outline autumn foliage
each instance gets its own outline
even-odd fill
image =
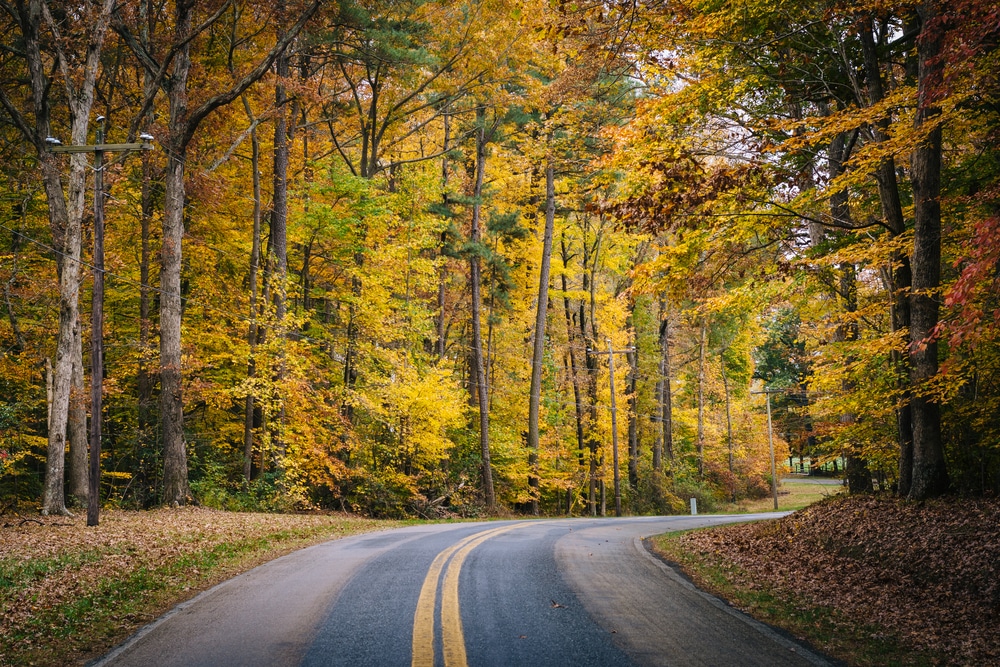
[[[15,46],[0,53],[0,493],[9,502],[38,502],[53,515],[83,500],[87,443],[93,200],[85,159],[50,152],[51,142],[92,144],[99,113],[110,144],[152,135],[155,151],[117,154],[104,172],[107,212],[104,385],[103,433],[101,500],[131,507],[190,502],[240,509],[336,508],[382,516],[476,514],[498,510],[598,514],[613,506],[616,474],[626,512],[682,512],[684,498],[699,497],[704,505],[767,492],[771,478],[764,390],[770,391],[777,463],[847,475],[852,489],[928,497],[951,491],[980,496],[1000,489],[998,134],[998,10],[989,2],[682,2],[628,6],[497,0],[490,1],[89,3],[76,15],[62,2],[3,3],[2,26]],[[78,94],[89,70],[95,77],[93,103],[84,111]],[[610,386],[608,346],[614,350],[615,386]]]

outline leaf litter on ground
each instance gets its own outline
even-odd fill
[[[914,660],[957,665],[1000,665],[1000,502],[996,499],[968,499],[948,498],[916,503],[885,497],[866,495],[828,499],[778,520],[734,525],[680,535],[678,547],[723,570],[731,583],[745,590],[773,592],[812,608],[833,609],[832,622],[846,630],[869,632],[913,653]]]
[[[9,520],[0,527],[0,666],[78,664],[103,652],[174,605],[227,578],[287,552],[323,540],[392,527],[399,524],[336,514],[283,514],[237,513],[194,507],[145,511],[104,511],[98,527],[87,527],[85,516]]]

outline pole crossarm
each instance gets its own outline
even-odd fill
[[[147,150],[154,150],[155,146],[152,143],[128,143],[106,144],[82,145],[52,146],[48,147],[48,151],[54,153],[85,153],[108,152],[121,152]]]

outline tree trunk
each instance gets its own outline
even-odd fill
[[[88,439],[87,422],[87,414],[85,402],[85,384],[82,354],[82,342],[81,327],[78,321],[74,331],[72,386],[68,419],[69,459],[68,491],[73,500],[73,504],[80,507],[86,507],[88,503],[89,487]]]
[[[155,444],[155,403],[153,395],[155,380],[154,374],[150,371],[152,351],[152,328],[151,317],[152,303],[150,281],[151,247],[150,238],[154,205],[152,187],[152,168],[147,150],[142,153],[142,179],[140,225],[140,293],[139,316],[139,351],[137,373],[138,442],[140,449]]]
[[[152,339],[153,327],[151,319],[153,290],[150,285],[150,268],[152,260],[151,235],[154,207],[154,197],[153,184],[154,170],[149,150],[141,153],[142,182],[140,196],[140,294],[139,317],[139,351],[137,369],[137,419],[138,429],[137,438],[140,460],[146,460],[146,449],[156,447],[156,402],[154,398],[155,374],[151,369],[155,367]],[[155,12],[152,0],[144,0],[140,4],[140,14],[141,26],[139,31],[141,42],[147,50],[151,50]],[[156,91],[154,75],[147,70],[143,78],[145,95],[150,96]],[[151,127],[156,119],[151,107],[144,120],[146,127]]]
[[[731,475],[734,472],[733,435],[731,413],[731,403],[725,357],[726,350],[720,351],[720,369],[723,382],[726,414],[728,454],[728,469]],[[732,500],[735,501],[735,487],[731,491]]]
[[[472,341],[474,381],[476,385],[478,402],[481,458],[481,472],[484,501],[489,511],[495,511],[496,503],[490,458],[488,396],[482,342],[481,317],[482,302],[481,293],[481,275],[479,255],[474,251],[470,257],[470,280],[472,295]],[[474,200],[470,236],[471,243],[478,245],[481,241],[480,219],[481,213],[481,200],[486,158],[485,119],[485,112],[480,108],[477,113],[475,178],[473,196]]]
[[[183,435],[183,405],[181,379],[181,246],[183,234],[183,213],[185,192],[183,163],[179,154],[171,150],[166,173],[166,189],[161,257],[160,340],[160,371],[161,383],[160,408],[163,445],[164,484],[163,499],[166,504],[186,504],[188,495],[188,477],[186,453]],[[172,107],[179,103],[175,99]]]
[[[313,283],[313,278],[311,273],[312,263],[312,256],[315,240],[315,232],[306,243],[302,243],[302,267],[300,275],[301,279],[302,297],[302,307],[304,312],[307,313],[312,309],[313,305],[311,294]]]
[[[856,267],[852,264],[845,264],[841,269],[840,286],[839,290],[844,303],[844,309],[845,313],[851,314],[852,320],[850,324],[839,327],[836,338],[845,342],[853,342],[859,339],[858,325],[853,321],[853,314],[858,311]],[[852,449],[847,452],[845,458],[845,471],[848,489],[850,494],[869,493],[873,491],[872,475],[865,458],[860,451],[852,451],[860,445],[852,445]],[[840,415],[841,423],[848,424],[856,422],[856,416],[852,413],[846,412]],[[843,386],[843,390],[847,395],[854,391],[855,387],[853,382],[845,380]]]
[[[539,512],[538,502],[539,498],[539,413],[544,345],[546,332],[550,267],[554,228],[555,204],[554,179],[554,168],[550,160],[546,168],[546,209],[536,313],[529,398],[528,448],[529,452],[529,487],[531,495],[532,514],[537,516]]]
[[[698,402],[697,421],[697,441],[699,478],[704,478],[704,402],[704,398],[707,344],[707,321],[703,319],[700,327],[699,350],[698,384],[697,397]]]
[[[596,384],[598,364],[596,356],[593,352],[593,347],[596,343],[596,325],[588,326],[587,310],[585,302],[581,299],[578,313],[581,338],[585,346],[585,361],[587,388],[587,395],[589,403],[589,430],[587,438],[589,453],[588,488],[588,503],[591,516],[597,516],[597,481],[599,446],[600,444],[595,433],[597,420],[597,388]],[[584,227],[582,237],[582,289],[591,295],[591,315],[593,315],[594,290],[591,279],[593,274],[588,274],[591,258],[587,248],[586,231]],[[597,243],[595,242],[593,265],[597,263]]]
[[[627,353],[627,360],[629,364],[629,371],[627,376],[629,413],[628,420],[628,449],[629,453],[628,470],[629,483],[632,489],[637,489],[639,481],[638,469],[639,451],[639,443],[637,405],[638,352],[637,344],[634,344],[632,351]],[[634,310],[634,300],[632,306]]]
[[[439,361],[444,359],[446,348],[446,285],[448,274],[447,257],[446,253],[447,231],[442,231],[440,235],[440,244],[438,254],[439,267],[437,298],[436,337],[435,348]],[[450,145],[450,114],[445,113],[443,117],[444,133],[443,152],[441,170],[441,180],[443,205],[447,206],[449,202],[448,190],[449,176],[449,169],[447,153]]]
[[[252,232],[252,245],[248,279],[250,291],[248,338],[249,352],[247,367],[247,377],[250,382],[245,400],[244,411],[244,432],[243,477],[247,485],[252,481],[253,469],[254,431],[256,410],[253,380],[256,376],[256,354],[259,337],[258,326],[258,286],[261,249],[262,201],[262,191],[260,173],[260,146],[255,126],[251,131],[251,158],[253,197]],[[244,96],[243,103],[251,123],[255,123],[248,100]]]
[[[285,376],[284,340],[286,335],[285,318],[287,310],[287,229],[288,207],[288,173],[291,141],[288,123],[289,111],[286,107],[288,103],[284,82],[290,75],[289,55],[286,49],[277,59],[276,66],[278,79],[275,88],[275,106],[277,113],[274,130],[273,155],[273,174],[272,213],[270,217],[270,245],[274,260],[274,293],[276,342],[281,345],[274,374],[276,384],[280,386]],[[280,389],[275,395],[278,405],[271,426],[279,467],[284,458],[285,448],[283,433],[284,411],[283,399]],[[285,0],[278,0],[278,16],[284,18]],[[284,30],[279,27],[276,34],[279,42],[284,36]]]
[[[64,476],[66,441],[72,384],[74,329],[78,318],[79,272],[79,261],[81,254],[81,242],[78,216],[75,223],[71,221],[64,227],[65,235],[61,251],[64,255],[59,277],[60,293],[60,311],[56,358],[53,371],[53,395],[49,425],[48,444],[42,514],[69,514],[65,507]],[[52,205],[52,195],[50,191],[50,212]],[[59,198],[63,195],[60,189]]]
[[[912,435],[912,412],[910,401],[907,355],[895,350],[891,354],[893,368],[899,378],[898,385],[901,392],[900,404],[896,412],[897,436],[900,452],[898,493],[902,498],[907,495],[911,486],[913,454]],[[887,288],[890,292],[892,301],[890,319],[893,332],[907,331],[910,326],[909,294],[912,278],[909,254],[897,251],[890,259],[889,278]],[[893,236],[899,236],[907,232],[897,180],[895,160],[890,156],[881,162],[875,173],[881,206],[886,225]],[[874,35],[872,21],[869,17],[862,25],[861,36],[870,104],[875,105],[884,100],[884,88]],[[888,129],[889,119],[885,118],[876,123],[872,132],[875,141],[881,143],[889,140]]]
[[[185,197],[185,168],[188,103],[188,76],[190,69],[190,43],[187,39],[191,32],[193,6],[179,1],[175,7],[175,21],[176,41],[181,44],[174,58],[169,95],[169,126],[168,161],[165,177],[165,198],[163,218],[160,282],[160,376],[161,380],[160,413],[163,444],[163,501],[167,504],[186,504],[188,495],[188,471],[183,429],[183,408],[181,362],[181,268]]]
[[[913,394],[912,402],[913,448],[912,483],[908,498],[921,500],[947,492],[949,483],[941,435],[940,407],[927,388],[928,384],[938,373],[937,342],[931,338],[938,321],[938,290],[940,286],[941,242],[941,209],[940,205],[942,148],[941,110],[935,98],[941,94],[943,67],[941,52],[943,37],[942,19],[936,0],[924,0],[921,10],[922,28],[918,43],[919,70],[918,79],[918,101],[915,128],[926,137],[911,155],[911,177],[915,214],[910,343],[910,371]]]
[[[48,426],[48,442],[42,508],[43,514],[67,514],[64,485],[66,444],[73,379],[73,361],[82,354],[78,348],[74,353],[73,346],[82,342],[73,332],[78,327],[81,247],[81,223],[84,207],[85,178],[87,170],[86,155],[81,153],[71,154],[67,196],[62,190],[61,160],[47,150],[46,139],[50,132],[49,83],[39,41],[41,25],[46,9],[42,0],[31,0],[27,5],[19,4],[16,11],[21,26],[24,52],[31,84],[34,119],[34,142],[38,155],[48,202],[50,225],[57,254],[60,302],[59,327]],[[72,144],[86,144],[100,54],[112,6],[111,0],[105,0],[98,19],[88,37],[84,74],[79,88],[70,80],[63,81],[70,108]],[[70,64],[63,59],[75,59],[58,50],[57,57],[68,70]]]
[[[660,380],[659,389],[659,397],[662,450],[668,460],[672,461],[674,457],[672,434],[672,378],[670,360],[670,338],[669,313],[665,300],[660,299],[660,315],[661,323],[659,331],[660,356],[659,369]],[[654,452],[653,468],[660,471],[662,465],[659,446]]]
[[[573,326],[570,300],[568,296],[567,273],[569,258],[564,236],[561,239],[561,256],[563,264],[563,270],[560,274],[567,338],[569,372],[573,388],[578,454],[579,462],[581,466],[585,463],[584,453],[585,447],[583,422],[584,420],[582,398],[578,374],[575,348],[577,340]]]
[[[344,361],[344,374],[345,402],[342,412],[347,419],[353,423],[354,416],[352,392],[357,380],[357,342],[358,336],[357,307],[362,295],[363,283],[361,275],[364,265],[364,252],[354,252],[354,273],[351,278],[352,299],[348,306],[348,318],[346,334],[347,344]]]

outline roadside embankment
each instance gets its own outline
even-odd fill
[[[830,654],[856,665],[913,664],[1000,665],[1000,510],[1000,501],[950,498],[917,504],[886,497],[833,497],[779,520],[664,535],[653,539],[655,549],[666,559],[678,564],[698,585],[723,597],[756,618],[785,629]]]

